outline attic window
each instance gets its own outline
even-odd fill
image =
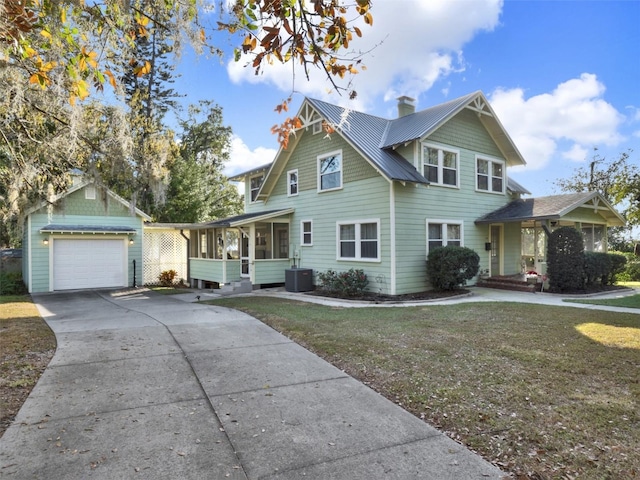
[[[255,202],[257,198],[258,193],[262,184],[264,180],[264,175],[261,175],[257,176],[251,177],[250,182],[250,197],[252,202]]]
[[[319,192],[334,190],[342,188],[342,152],[338,151],[327,155],[318,157],[318,190]]]
[[[314,114],[312,118],[312,132],[314,135],[322,132],[323,128],[322,127],[322,123],[320,115],[316,114]]]
[[[288,172],[288,196],[294,196],[298,194],[298,170],[296,169],[297,170],[292,170]]]
[[[85,187],[85,199],[90,200],[95,200],[96,198],[96,190],[94,185],[89,185]]]

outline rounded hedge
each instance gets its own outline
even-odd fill
[[[480,257],[474,250],[465,247],[453,246],[446,246],[434,249],[429,252],[427,260],[427,272],[428,278],[433,288],[437,290],[453,290],[458,288],[466,282],[476,276],[479,270]]]

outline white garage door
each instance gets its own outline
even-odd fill
[[[57,290],[122,287],[127,285],[126,270],[126,242],[121,239],[54,239],[53,244],[53,289]]]

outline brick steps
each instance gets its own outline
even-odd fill
[[[535,293],[540,291],[540,284],[531,284],[518,278],[510,277],[501,277],[497,276],[495,277],[484,278],[478,280],[476,285],[479,287],[490,288],[514,291],[527,292]]]

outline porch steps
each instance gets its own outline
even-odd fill
[[[521,276],[493,276],[486,278],[478,279],[476,286],[481,287],[515,291],[536,293],[540,291],[540,284],[531,284],[523,280]]]
[[[224,285],[216,292],[223,295],[227,294],[251,293],[253,289],[253,286],[250,280],[242,280],[238,281],[234,281]]]

